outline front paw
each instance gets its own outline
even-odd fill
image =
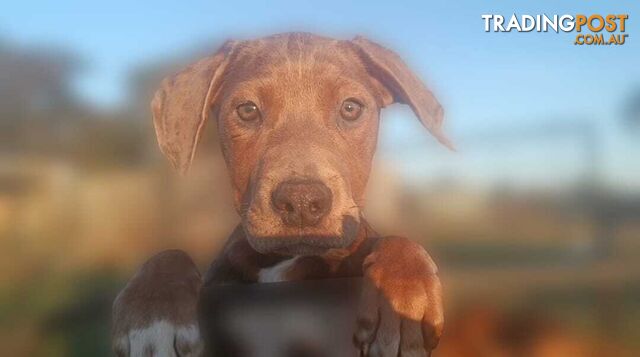
[[[441,284],[437,276],[437,268],[424,249],[419,245],[404,238],[393,237],[381,239],[374,252],[367,257],[364,264],[364,280],[356,331],[354,341],[363,356],[428,356],[437,345],[443,329],[443,316]]]
[[[158,254],[145,263],[118,296],[113,304],[112,338],[113,348],[117,356],[201,356],[202,346],[196,314],[197,301],[201,285],[201,278],[197,269],[189,257],[183,251],[171,250]]]

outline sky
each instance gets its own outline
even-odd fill
[[[435,148],[406,108],[391,108],[384,113],[382,146],[401,170],[419,173],[450,171],[451,175],[470,175],[477,181],[496,179],[496,172],[502,172],[506,179],[551,181],[549,173],[565,173],[569,181],[583,168],[585,153],[579,136],[569,130],[560,144],[542,137],[532,138],[530,144],[520,144],[517,150],[483,143],[483,135],[537,128],[540,123],[570,121],[596,128],[605,144],[602,154],[607,181],[618,187],[640,187],[639,133],[632,133],[621,125],[620,110],[631,90],[640,86],[640,47],[636,42],[640,27],[635,17],[640,7],[637,1],[538,1],[534,3],[510,1],[357,1],[349,2],[329,0],[320,2],[286,1],[114,1],[100,3],[84,1],[15,1],[4,3],[0,18],[0,39],[24,46],[53,46],[72,51],[88,64],[73,86],[81,97],[99,107],[112,108],[126,104],[129,93],[127,79],[133,68],[186,54],[195,49],[231,38],[244,39],[285,31],[307,31],[345,39],[361,34],[392,48],[430,85],[446,108],[448,130],[461,149],[455,156]],[[623,46],[574,46],[575,33],[485,33],[481,14],[514,14],[630,14],[627,24],[628,43]],[[528,157],[530,164],[523,164],[521,157]]]

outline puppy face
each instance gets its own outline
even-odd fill
[[[379,112],[386,92],[358,61],[354,52],[338,41],[288,37],[246,43],[237,48],[235,57],[228,68],[229,78],[221,87],[221,94],[214,105],[224,152],[235,189],[237,207],[241,214],[245,229],[254,247],[260,251],[283,251],[299,254],[316,252],[323,249],[348,246],[353,240],[357,229],[364,192],[376,144]]]
[[[153,102],[154,116],[161,147],[177,167],[182,168],[191,161],[202,125],[209,114],[216,119],[223,150],[234,188],[236,207],[242,218],[242,223],[250,243],[257,251],[287,254],[322,254],[326,249],[347,247],[354,241],[359,225],[365,189],[376,145],[380,109],[395,101],[402,101],[411,105],[427,126],[442,142],[447,143],[440,133],[441,109],[431,94],[394,54],[365,40],[339,41],[306,34],[295,33],[274,36],[258,40],[227,44],[213,57],[202,61],[166,81]],[[202,109],[200,121],[170,120],[171,116],[185,116],[191,106]],[[196,91],[204,92],[200,100],[194,99],[194,89],[176,93],[176,87],[186,86],[188,81],[195,82]]]

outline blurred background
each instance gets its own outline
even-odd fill
[[[109,316],[112,299],[138,266],[156,251],[174,247],[186,250],[204,269],[239,219],[233,211],[228,179],[219,150],[214,125],[210,124],[189,176],[178,177],[158,151],[147,104],[160,79],[197,58],[213,52],[223,40],[251,38],[286,31],[308,31],[346,39],[361,33],[395,50],[429,83],[447,110],[446,128],[459,150],[454,154],[436,145],[406,107],[396,105],[383,111],[380,145],[372,175],[366,213],[380,233],[404,234],[424,244],[440,264],[447,295],[447,332],[435,356],[640,356],[640,49],[635,42],[637,2],[538,1],[534,5],[475,2],[321,2],[248,1],[134,2],[117,0],[101,4],[79,1],[49,2],[22,1],[4,4],[0,17],[0,343],[6,356],[109,356]],[[481,13],[509,15],[514,14],[630,14],[625,46],[573,46],[575,34],[535,33],[484,33]]]

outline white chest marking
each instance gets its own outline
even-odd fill
[[[280,282],[287,281],[287,272],[294,266],[296,262],[299,257],[297,256],[286,260],[285,260],[273,266],[266,268],[260,270],[258,274],[258,281],[261,283],[267,283]]]

